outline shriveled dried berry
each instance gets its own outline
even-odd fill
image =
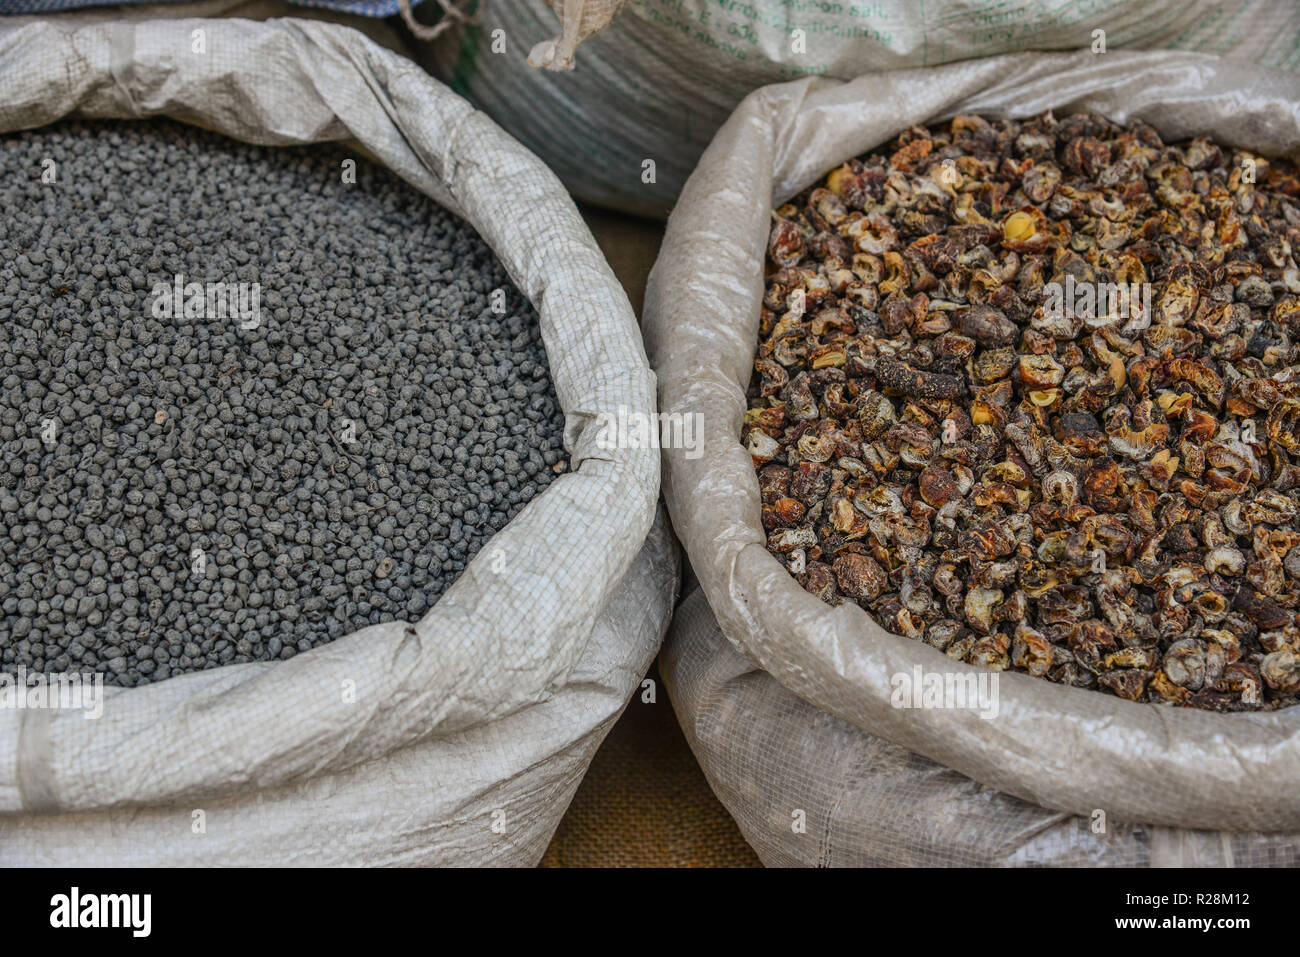
[[[963,116],[932,130],[910,129],[876,153],[851,160],[775,213],[755,370],[742,438],[759,470],[769,547],[810,592],[833,604],[851,599],[897,633],[925,641],[955,659],[990,668],[1007,668],[1132,700],[1225,711],[1275,709],[1300,703],[1300,216],[1295,164],[1256,157],[1203,138],[1170,147],[1140,121],[1125,129],[1088,113],[1059,121],[1050,112],[1024,122]],[[1252,184],[1240,175],[1247,158],[1264,170]]]
[[[1264,657],[1260,667],[1263,679],[1270,688],[1293,694],[1300,691],[1300,655],[1288,648],[1271,653]]]
[[[835,561],[833,569],[840,590],[853,599],[869,601],[875,598],[883,592],[888,583],[885,573],[870,556],[850,553],[842,556]]]
[[[1000,309],[987,305],[975,305],[955,312],[957,328],[965,335],[974,339],[981,345],[988,347],[1010,346],[1017,340],[1020,330]]]

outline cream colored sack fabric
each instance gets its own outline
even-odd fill
[[[1185,867],[1300,866],[1300,835],[1237,833],[1128,824],[1094,814],[1084,818],[1042,808],[990,788],[815,708],[738,653],[723,636],[702,592],[696,591],[679,606],[659,661],[660,672],[691,747],[716,794],[737,821],[744,836],[767,866],[965,866]]]
[[[559,37],[542,41],[533,46],[528,57],[528,64],[533,67],[554,70],[568,70],[574,67],[574,55],[578,47],[589,38],[607,27],[627,0],[545,0],[560,21],[563,32]]]
[[[832,608],[805,592],[765,548],[755,471],[738,439],[755,349],[770,210],[843,160],[871,149],[911,124],[935,122],[960,112],[1029,114],[1090,108],[1120,122],[1140,116],[1171,140],[1201,133],[1270,153],[1294,153],[1300,145],[1300,107],[1296,77],[1193,53],[1015,55],[863,78],[850,82],[806,80],[764,88],[748,97],[713,139],[675,208],[647,290],[645,329],[664,413],[703,415],[704,455],[693,459],[680,450],[665,450],[664,489],[673,522],[725,636],[788,690],[838,719],[1040,807],[1087,816],[1099,808],[1115,821],[1219,830],[1300,831],[1300,712],[1224,715],[1138,704],[1013,673],[1001,674],[999,714],[990,721],[969,710],[892,708],[891,675],[925,670],[974,673],[931,647],[886,633],[855,603]],[[774,733],[754,774],[766,775],[803,744]]]
[[[505,833],[500,858],[528,863],[540,856],[579,764],[590,754],[614,712],[609,696],[629,695],[666,618],[676,575],[670,547],[652,543],[629,586],[642,600],[640,617],[601,618],[646,540],[655,513],[659,461],[652,450],[598,448],[601,413],[652,413],[652,380],[630,305],[562,186],[542,164],[485,117],[409,62],[342,26],[308,21],[180,20],[81,24],[70,18],[0,26],[0,131],[37,127],[69,115],[87,118],[167,115],[249,141],[273,145],[348,140],[475,226],[537,309],[565,428],[572,471],[560,477],[492,540],[422,620],[373,626],[284,662],[236,665],[131,689],[107,689],[103,718],[49,710],[0,711],[0,848],[37,860],[47,842],[30,839],[18,813],[125,812],[103,825],[109,833],[143,807],[185,808],[169,825],[189,834],[189,810],[280,788],[286,824],[310,832],[317,813],[301,803],[363,779],[373,786],[391,775],[394,789],[433,789],[447,814],[479,814],[477,799],[495,786],[532,801],[531,835]],[[360,791],[344,807],[371,835],[373,853],[356,846],[352,863],[391,859],[384,840],[416,820]],[[264,862],[275,848],[240,842],[238,821],[229,823],[233,861]],[[443,845],[443,862],[468,862],[473,840],[461,839]],[[146,862],[170,839],[163,828],[128,859]],[[538,761],[565,751],[553,777]],[[432,758],[439,752],[457,756],[443,768]],[[204,52],[195,53],[195,31],[202,31]],[[562,708],[551,703],[578,684]]]
[[[0,815],[0,865],[53,866],[531,866],[541,859],[596,750],[649,669],[667,625],[676,583],[677,549],[662,510],[647,542],[596,623],[585,652],[555,695],[506,717],[451,734],[439,734],[343,772],[309,777],[288,785],[217,799],[199,797],[187,803],[78,813]]]

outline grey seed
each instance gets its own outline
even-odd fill
[[[76,173],[57,191],[18,175],[0,193],[0,484],[0,670],[94,670],[110,684],[130,687],[239,661],[283,660],[373,623],[425,614],[495,532],[556,477],[550,466],[561,461],[563,419],[550,382],[537,317],[473,229],[378,168],[360,161],[356,186],[336,189],[342,152],[332,147],[270,150],[159,120],[127,123],[70,123],[10,135],[0,160],[14,169],[37,169],[48,154]],[[168,289],[178,273],[188,282],[260,283],[260,325],[254,330],[220,317],[155,317],[155,285]],[[488,310],[487,293],[506,289],[508,314]],[[44,419],[58,422],[57,440],[48,448],[39,433]],[[240,170],[212,189],[211,170]]]

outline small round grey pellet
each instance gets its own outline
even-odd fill
[[[383,170],[358,159],[355,184],[343,184],[337,147],[272,149],[242,144],[167,120],[68,124],[3,136],[0,150],[0,448],[0,671],[97,671],[111,684],[129,687],[235,662],[283,660],[369,625],[425,614],[490,537],[563,470],[563,418],[551,384],[536,314],[474,230]],[[177,274],[186,282],[259,283],[260,323],[243,329],[239,318],[157,316],[155,287],[170,289]],[[47,156],[58,163],[55,184],[40,181]],[[492,310],[496,289],[505,292],[505,313]]]

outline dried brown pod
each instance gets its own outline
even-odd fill
[[[901,361],[882,357],[876,361],[875,375],[880,384],[902,395],[930,399],[952,399],[962,395],[964,390],[960,379],[953,375],[916,369]]]

